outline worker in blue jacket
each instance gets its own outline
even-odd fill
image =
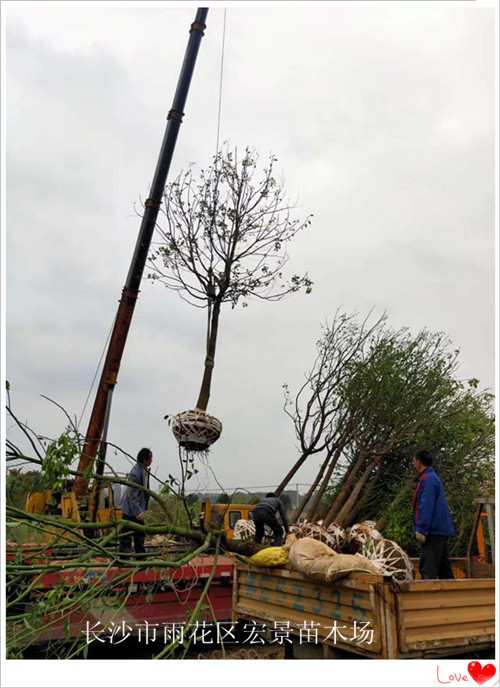
[[[418,473],[413,501],[413,514],[416,540],[421,544],[421,555],[419,564],[420,574],[423,579],[454,579],[449,559],[448,548],[448,539],[455,535],[454,527],[441,480],[432,468],[433,457],[427,450],[420,450],[414,455],[413,464]]]
[[[127,479],[132,483],[136,483],[137,487],[127,486],[122,502],[121,507],[123,513],[122,517],[124,521],[129,521],[144,525],[144,517],[148,507],[149,497],[148,493],[142,488],[149,489],[149,482],[150,468],[153,457],[152,451],[147,448],[142,448],[137,455],[137,462],[129,474]],[[145,537],[144,533],[124,529],[120,537],[120,552],[126,553],[131,551],[131,540],[134,539],[134,549],[136,554],[141,555],[145,555],[145,548],[144,543]]]

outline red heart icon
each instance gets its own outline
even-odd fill
[[[480,663],[481,662],[473,661],[468,664],[468,671],[470,675],[475,681],[477,683],[481,685],[490,679],[495,675],[496,671],[496,667],[492,664],[486,664],[483,668]]]

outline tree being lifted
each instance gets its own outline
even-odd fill
[[[164,223],[159,223],[160,244],[150,256],[150,278],[176,291],[192,306],[207,309],[206,352],[201,386],[195,409],[182,412],[171,419],[172,430],[181,447],[188,452],[205,452],[220,435],[222,426],[218,419],[206,413],[210,396],[221,308],[224,303],[246,307],[248,298],[254,297],[267,301],[278,301],[288,294],[303,289],[310,294],[312,282],[307,275],[293,275],[287,280],[282,273],[288,259],[287,246],[296,234],[310,225],[311,215],[302,221],[291,217],[292,207],[286,199],[284,190],[275,177],[276,158],[271,156],[262,171],[258,172],[258,155],[247,147],[242,157],[228,150],[218,153],[207,170],[201,170],[199,178],[194,179],[191,168],[166,187],[163,215]]]

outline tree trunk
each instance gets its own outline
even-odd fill
[[[303,497],[296,511],[293,515],[292,521],[296,522],[302,513],[305,507],[318,485],[321,479],[330,459],[330,455],[328,453],[326,458],[322,464],[314,482],[306,493]]]
[[[304,452],[285,477],[275,491],[275,495],[279,496],[283,491],[295,474],[300,468],[308,457],[315,452],[306,451],[308,452]]]
[[[317,517],[316,513],[322,497],[329,484],[333,471],[337,463],[343,447],[337,447],[334,452],[326,473],[324,477],[321,485],[308,512],[308,520],[313,521]]]
[[[342,482],[343,483],[341,488],[333,503],[325,516],[323,525],[326,527],[333,521],[336,515],[340,510],[354,484],[356,477],[366,458],[366,452],[361,451],[358,457],[355,461],[349,468]]]
[[[375,489],[379,480],[380,474],[378,473],[374,478],[368,485],[362,496],[351,511],[350,518],[350,522],[345,524],[348,526],[352,524],[353,522],[357,522],[358,518],[358,514],[369,504],[370,499],[373,495]]]
[[[210,320],[210,326],[204,368],[204,373],[196,408],[197,409],[205,412],[209,403],[212,376],[214,365],[217,337],[219,319],[221,303],[218,300],[213,303],[213,309]]]
[[[372,462],[369,463],[361,477],[356,484],[351,494],[336,517],[336,521],[339,525],[344,526],[348,524],[351,518],[352,510],[362,490],[369,479],[374,466]]]

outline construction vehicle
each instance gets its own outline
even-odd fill
[[[78,466],[76,479],[69,490],[58,493],[54,491],[32,493],[27,496],[26,510],[30,513],[58,513],[61,517],[76,521],[107,522],[119,519],[122,513],[115,507],[111,485],[103,478],[105,463],[107,434],[110,416],[112,398],[129,330],[138,296],[139,290],[169,171],[199,48],[206,26],[207,8],[198,8],[195,19],[190,28],[190,34],[172,105],[167,117],[167,123],[149,195],[144,204],[144,210],[136,244],[114,322]]]
[[[207,8],[198,8],[191,30],[172,106],[167,118],[167,124],[149,196],[146,201],[136,245],[115,319],[78,467],[76,481],[64,481],[62,488],[29,493],[26,503],[26,512],[34,514],[47,514],[76,522],[107,523],[119,520],[122,511],[115,505],[111,479],[104,475],[107,436],[112,398],[127,337],[139,292],[140,285],[154,230],[200,44],[206,25]],[[110,592],[123,597],[123,623],[133,628],[131,632],[136,635],[146,622],[154,626],[185,621],[189,612],[199,599],[209,577],[211,581],[207,597],[211,607],[202,613],[202,618],[222,620],[230,619],[232,603],[231,583],[233,574],[233,560],[227,557],[200,554],[187,564],[171,570],[151,567],[134,573],[131,581],[123,579],[123,567],[107,567],[103,574],[103,560],[97,557],[92,560],[95,568],[80,569],[68,567],[68,559],[61,559],[61,568],[35,578],[29,594],[21,601],[19,611],[37,605],[38,600],[57,588],[90,587],[105,576]],[[33,633],[33,644],[58,639],[80,638],[85,624],[105,623],[112,611],[104,594],[90,611],[78,609],[65,617],[49,612],[44,618],[44,628]],[[22,561],[27,565],[34,557],[40,564],[40,549],[46,562],[57,563],[63,549],[73,544],[71,534],[61,535],[60,530],[52,545],[40,547],[35,543],[9,543],[6,561]],[[15,635],[15,623],[10,632]],[[47,538],[52,542],[50,531]]]
[[[234,528],[238,520],[250,520],[252,512],[256,505],[254,504],[241,504],[237,503],[219,504],[213,504],[208,500],[202,501],[200,517],[200,526],[202,531],[206,532],[210,529],[215,529],[224,530],[226,540],[230,541],[235,539]]]

